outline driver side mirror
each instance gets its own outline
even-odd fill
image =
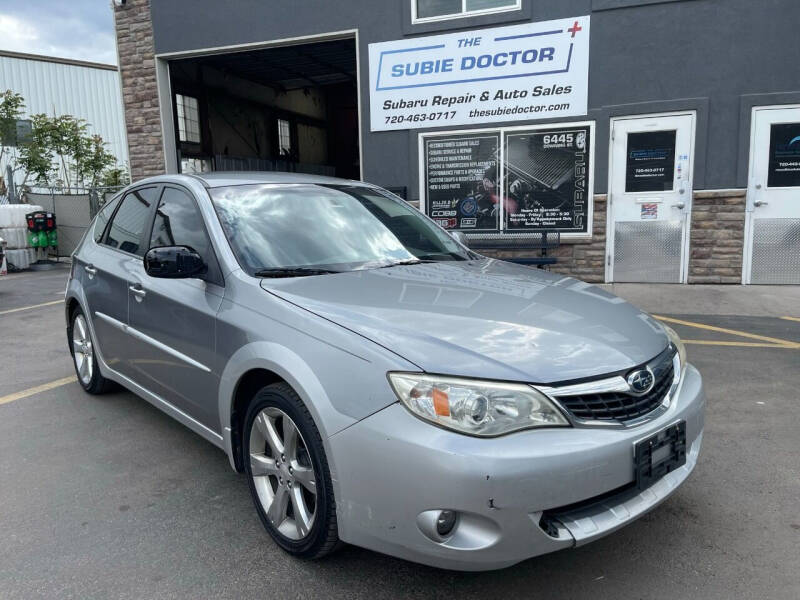
[[[194,250],[187,246],[167,246],[149,249],[144,258],[144,269],[150,277],[175,279],[182,278],[194,278],[204,274],[209,270],[201,256]]]

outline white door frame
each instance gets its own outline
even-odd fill
[[[680,283],[685,284],[688,280],[688,269],[690,260],[690,245],[691,219],[693,207],[694,183],[693,184],[697,121],[697,110],[692,110],[637,114],[613,117],[610,120],[608,155],[609,159],[606,210],[606,240],[605,283],[613,283],[614,250],[613,209],[612,183],[614,163],[613,159],[614,133],[614,124],[619,121],[679,116],[693,116],[690,138],[690,156],[687,166],[689,171],[688,180],[692,185],[687,200],[690,209],[686,212],[681,252],[682,258]]]
[[[800,109],[800,104],[783,104],[779,105],[773,105],[753,106],[751,112],[750,142],[748,164],[748,179],[746,195],[744,235],[743,244],[742,285],[749,285],[751,281],[752,271],[753,229],[753,204],[757,190],[756,186],[760,184],[756,182],[754,170],[756,154],[755,146],[757,121],[756,116],[758,111],[780,110],[785,109]]]
[[[173,59],[196,57],[255,50],[323,41],[332,41],[344,39],[354,39],[355,43],[358,133],[360,178],[363,179],[363,138],[361,92],[361,74],[359,32],[358,28],[258,42],[229,45],[182,51],[155,54],[156,81],[162,131],[162,141],[166,174],[178,173],[177,150],[174,139],[175,126],[172,108],[172,94],[168,62]]]

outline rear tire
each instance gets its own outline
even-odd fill
[[[68,338],[71,353],[78,381],[86,392],[93,394],[102,394],[113,388],[113,382],[103,377],[100,372],[95,353],[95,345],[92,339],[86,318],[81,308],[76,308],[71,314]]]
[[[320,434],[308,410],[294,390],[287,383],[277,383],[262,388],[251,401],[245,418],[243,434],[243,458],[249,486],[257,511],[266,530],[282,549],[295,556],[312,559],[320,558],[334,551],[339,545],[335,503],[330,473]]]

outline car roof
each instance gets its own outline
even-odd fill
[[[206,187],[212,188],[236,185],[259,184],[297,184],[301,183],[312,184],[365,185],[363,182],[313,174],[278,172],[211,172],[189,175],[183,175],[178,177],[190,177],[201,180]]]

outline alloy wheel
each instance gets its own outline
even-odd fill
[[[314,522],[317,504],[316,477],[308,449],[295,423],[285,412],[273,407],[267,407],[260,411],[253,422],[250,434],[249,453],[251,475],[260,501],[270,523],[283,535],[292,540],[301,540],[309,534]]]
[[[78,313],[73,322],[72,333],[73,354],[77,373],[81,382],[84,386],[88,386],[92,380],[94,367],[93,352],[93,347],[87,324],[83,315]]]

